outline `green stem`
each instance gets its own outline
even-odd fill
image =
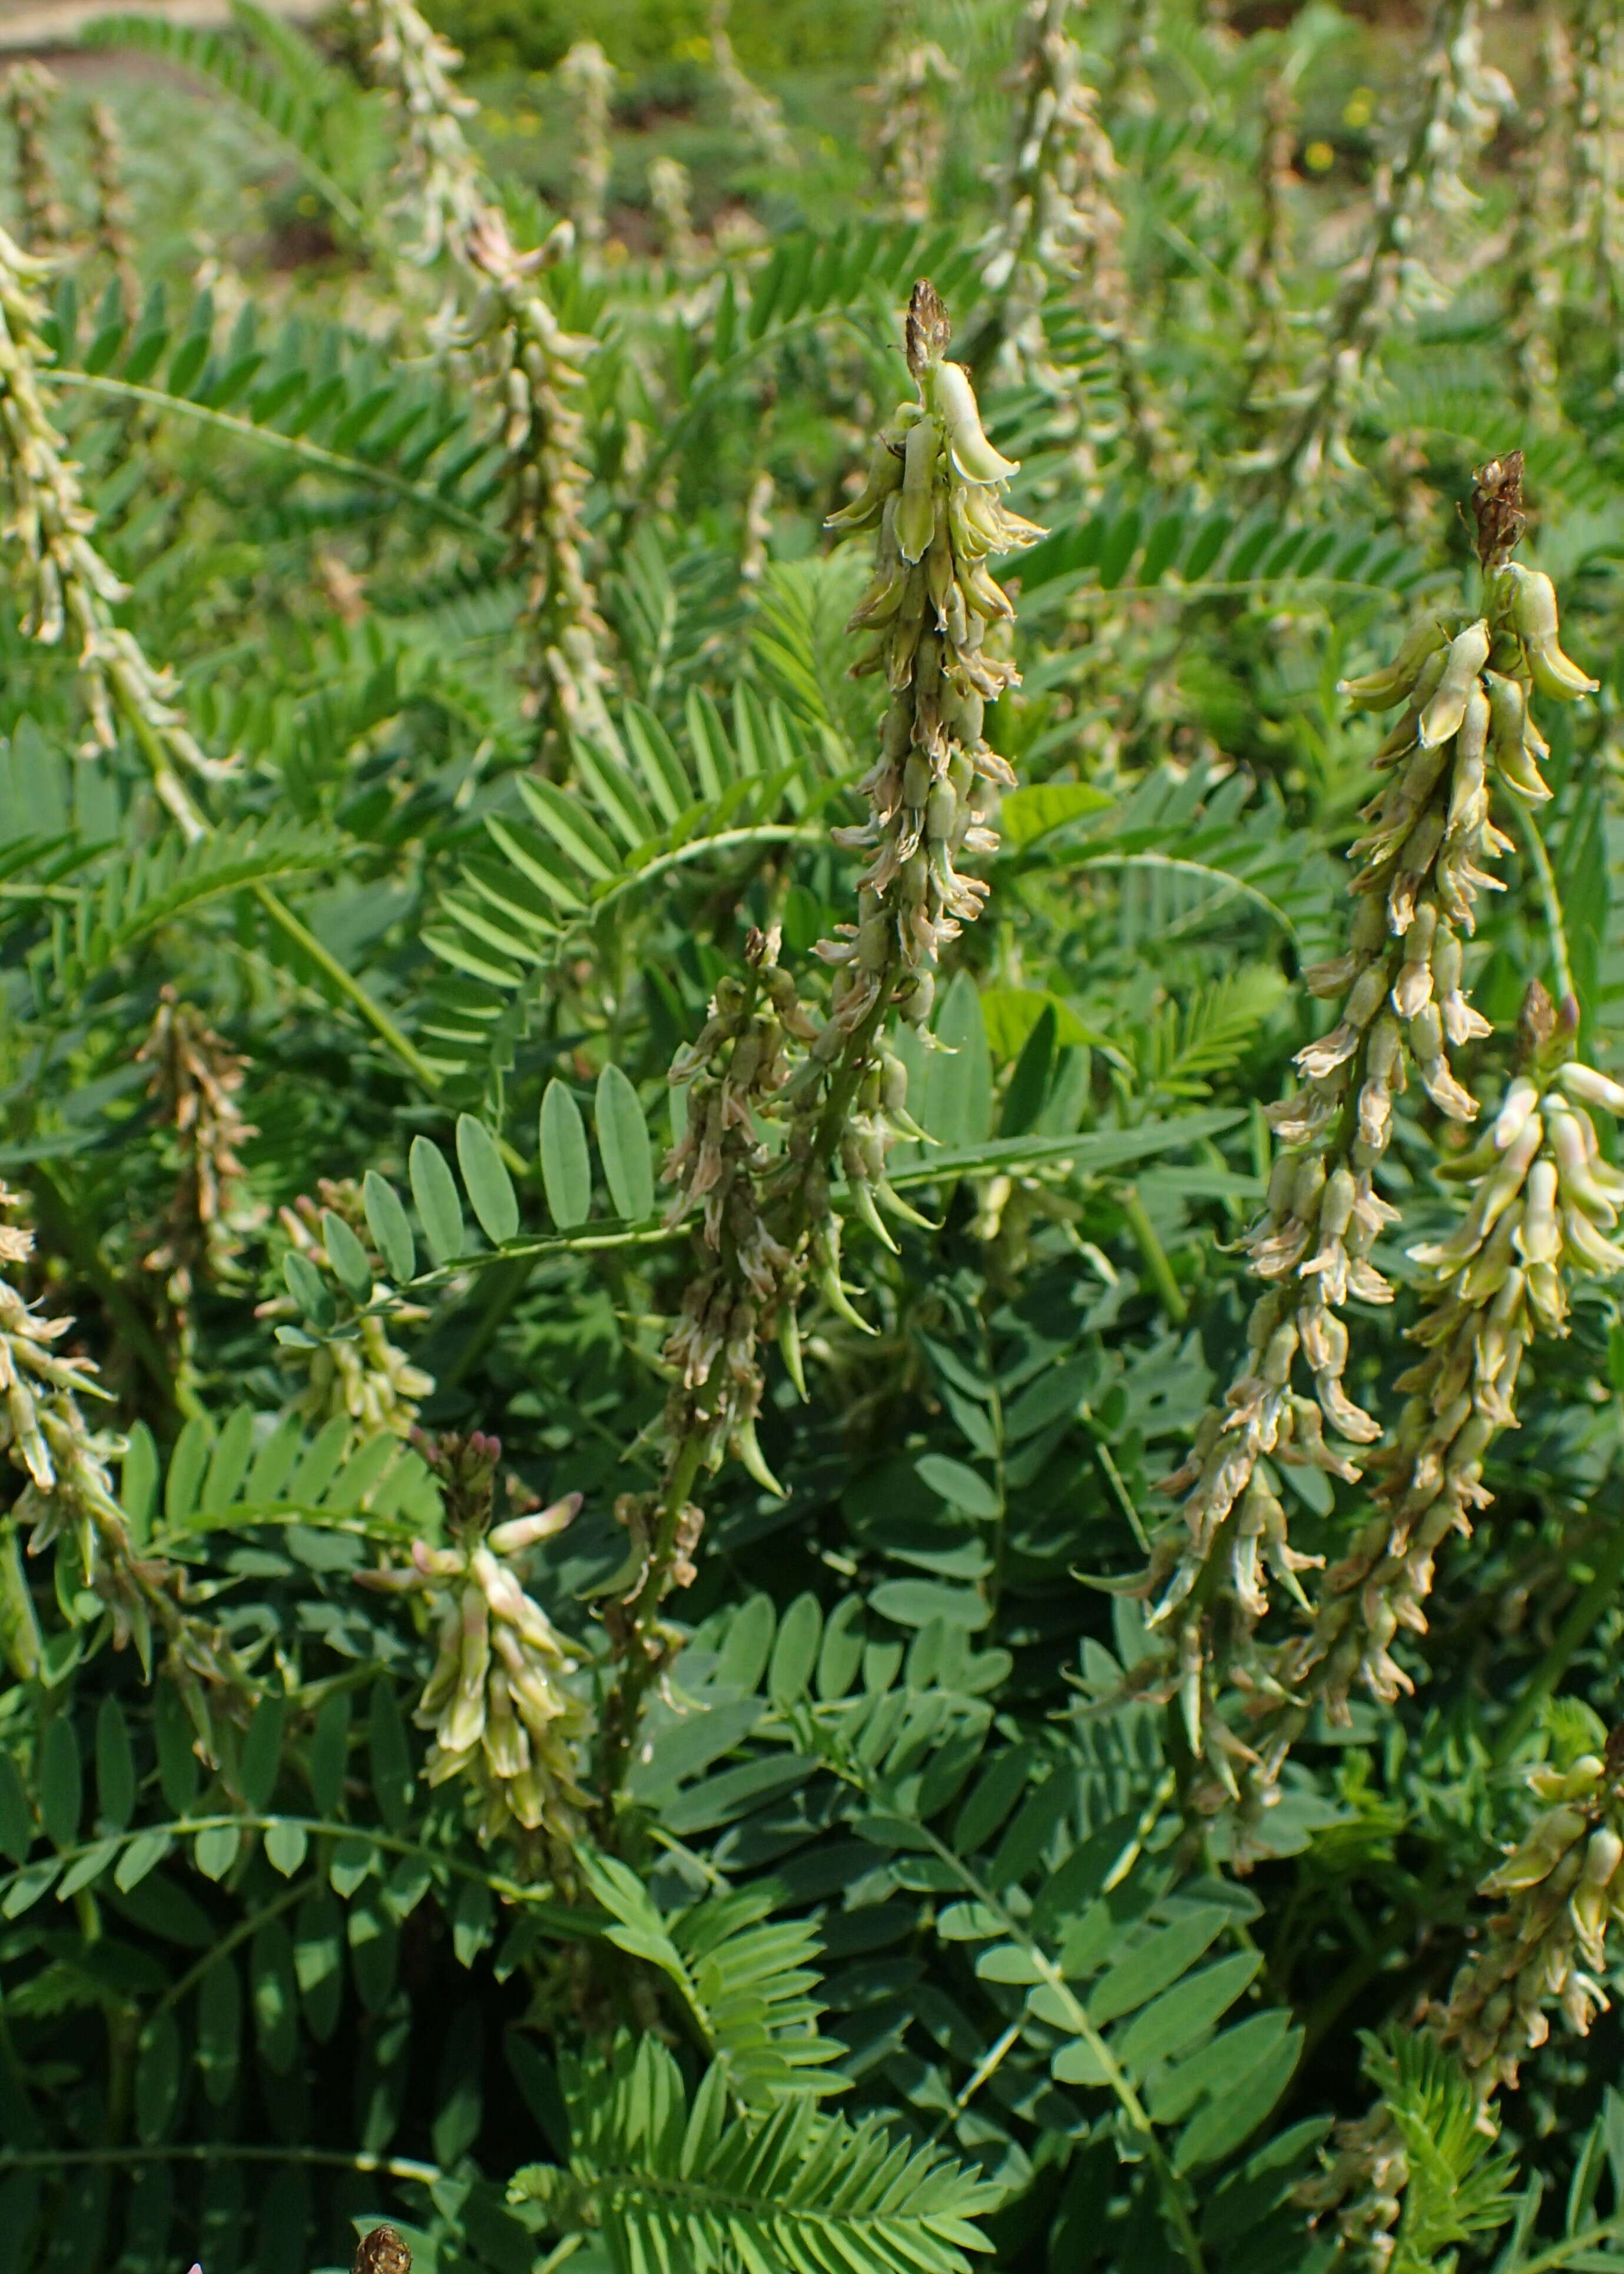
[[[704,1437],[696,1428],[681,1442],[668,1477],[652,1541],[637,1588],[624,1606],[624,1653],[620,1670],[605,1710],[602,1781],[605,1800],[612,1800],[628,1768],[642,1700],[661,1662],[649,1627],[667,1589],[680,1522],[703,1460]]]
[[[303,2164],[388,2176],[432,2185],[446,2176],[439,2166],[406,2158],[386,2157],[360,2150],[326,2150],[300,2145],[247,2146],[225,2141],[210,2142],[141,2146],[117,2144],[100,2148],[22,2150],[0,2147],[0,2170],[49,2169],[111,2163],[128,2164],[192,2161]]]
[[[431,1869],[484,1886],[504,1901],[525,1906],[553,1931],[568,1938],[595,1939],[602,1928],[590,1916],[552,1899],[551,1894],[470,1864],[447,1852],[364,1825],[298,1816],[235,1811],[178,1818],[164,1823],[135,1826],[117,1836],[117,1844],[125,1848],[152,1832],[165,1833],[177,1841],[221,1827],[264,1832],[281,1825],[293,1826],[311,1837],[362,1841],[384,1853],[426,1863]],[[38,1856],[0,1877],[0,1894],[38,1864],[49,1860],[65,1866],[103,1845],[102,1838],[60,1849],[54,1857]]]
[[[94,1291],[121,1338],[150,1378],[168,1410],[186,1420],[198,1417],[204,1410],[191,1385],[177,1379],[150,1325],[106,1263],[96,1243],[66,1199],[52,1171],[37,1160],[27,1170],[27,1179],[47,1225],[51,1246],[64,1254]]]
[[[115,377],[45,367],[36,374],[42,384],[87,390],[146,404],[162,411],[177,413],[241,440],[287,455],[311,469],[359,480],[411,504],[494,548],[506,541],[502,531],[433,491],[383,468],[326,449],[301,436],[286,435],[239,417]]]
[[[1553,1694],[1572,1660],[1614,1599],[1624,1577],[1624,1524],[1616,1523],[1608,1530],[1592,1576],[1571,1605],[1541,1663],[1517,1698],[1498,1735],[1491,1757],[1495,1768],[1504,1768],[1536,1721],[1545,1702]]]
[[[320,941],[268,885],[259,884],[252,888],[255,898],[288,938],[306,953],[358,1013],[380,1040],[432,1096],[440,1092],[440,1076],[359,982]]]
[[[1568,999],[1577,1002],[1578,997],[1570,962],[1559,887],[1549,855],[1530,811],[1521,798],[1509,794],[1506,800],[1536,877],[1545,917],[1559,1004]]]
[[[504,1269],[499,1269],[478,1321],[462,1340],[452,1365],[438,1374],[441,1392],[457,1388],[482,1359],[530,1282],[537,1259],[533,1254],[515,1259]]]
[[[171,1984],[147,2016],[148,2024],[177,2006],[211,1968],[254,1935],[264,1923],[282,1914],[323,1884],[320,1875],[313,1874],[304,1881],[295,1882],[262,1908],[246,1915]]]
[[[430,1094],[437,1094],[441,1085],[438,1073],[362,985],[315,937],[269,886],[260,882],[252,888],[255,898],[273,922],[305,953]],[[151,720],[116,687],[120,711],[146,756],[158,795],[190,843],[214,834],[213,827],[187,793]]]
[[[1124,1187],[1121,1197],[1124,1215],[1164,1307],[1175,1325],[1184,1325],[1189,1316],[1187,1301],[1176,1278],[1169,1259],[1135,1186],[1131,1184]]]

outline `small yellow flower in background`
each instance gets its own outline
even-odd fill
[[[1371,124],[1375,114],[1375,99],[1373,90],[1361,86],[1355,89],[1345,106],[1342,115],[1343,124],[1352,130],[1360,131]]]
[[[674,60],[696,63],[703,64],[710,62],[712,54],[711,42],[707,35],[702,34],[690,36],[673,46],[672,54]]]
[[[1331,144],[1323,139],[1316,139],[1309,144],[1304,152],[1304,162],[1312,171],[1321,173],[1328,170],[1335,162],[1335,153]]]

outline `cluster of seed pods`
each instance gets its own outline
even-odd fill
[[[51,275],[50,263],[29,255],[0,227],[0,479],[11,499],[6,531],[20,553],[19,579],[26,598],[26,636],[49,645],[73,640],[92,732],[86,755],[114,748],[119,718],[134,719],[150,748],[155,790],[190,840],[202,833],[181,777],[212,778],[222,770],[205,756],[176,704],[173,674],[153,666],[131,632],[115,622],[113,610],[127,591],[95,546],[95,516],[86,508],[78,471],[45,408],[38,372],[51,358],[41,329],[47,315],[44,294]]]
[[[579,1781],[590,1715],[568,1683],[578,1663],[572,1650],[525,1588],[513,1561],[564,1530],[580,1508],[582,1495],[574,1493],[552,1506],[484,1530],[470,1525],[447,1547],[413,1542],[410,1568],[358,1574],[365,1585],[386,1593],[425,1593],[440,1624],[438,1653],[414,1719],[434,1734],[425,1772],[432,1786],[466,1776],[481,1797],[480,1835],[489,1840],[515,1826],[545,1831],[566,1846],[578,1834],[588,1800]],[[492,1447],[492,1467],[500,1447],[477,1436],[468,1442],[473,1454]]]
[[[718,983],[702,1033],[673,1061],[669,1079],[689,1091],[685,1128],[665,1163],[665,1177],[679,1186],[667,1221],[700,1211],[702,1242],[717,1261],[689,1280],[664,1354],[674,1374],[666,1425],[674,1440],[702,1431],[707,1462],[730,1449],[767,1488],[777,1490],[756,1442],[756,1421],[764,1387],[758,1355],[760,1335],[780,1327],[792,1338],[801,1272],[794,1246],[774,1230],[763,1179],[773,1159],[757,1124],[781,1116],[793,1072],[823,1032],[801,1004],[793,981],[777,963],[778,931],[749,935],[746,976],[728,975]],[[816,1223],[828,1213],[828,1178],[808,1163],[808,1211]]]

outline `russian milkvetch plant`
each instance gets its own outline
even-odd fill
[[[732,1451],[771,1490],[755,1430],[764,1386],[757,1344],[776,1333],[793,1376],[802,1382],[797,1307],[809,1276],[838,1311],[857,1320],[841,1284],[840,1224],[831,1203],[831,1178],[842,1170],[859,1213],[880,1240],[893,1246],[879,1209],[911,1214],[884,1178],[887,1142],[906,1127],[906,1070],[883,1042],[891,1015],[917,1027],[930,1014],[941,950],[981,914],[989,886],[955,862],[996,849],[989,796],[1015,776],[983,736],[985,706],[1018,680],[1005,635],[1015,611],[985,565],[989,557],[1031,544],[1041,532],[1003,504],[1002,487],[1018,470],[987,440],[967,372],[947,358],[950,322],[932,284],[915,283],[906,321],[906,358],[918,391],[878,439],[863,490],[830,524],[843,531],[877,528],[874,576],[847,628],[875,634],[858,671],[881,674],[890,692],[877,760],[861,781],[870,817],[834,841],[868,857],[859,883],[857,918],[816,951],[837,972],[826,1017],[813,1019],[777,964],[777,937],[752,933],[744,973],[719,985],[698,1039],[673,1062],[672,1081],[688,1088],[684,1130],[665,1166],[679,1188],[672,1221],[700,1209],[699,1257],[665,1354],[674,1377],[663,1423],[669,1449],[660,1495],[616,1507],[634,1541],[615,1645],[628,1664],[609,1721],[612,1743],[629,1743],[628,1718],[664,1650],[654,1623],[666,1592],[689,1579],[703,1512],[690,1496],[699,1474]],[[776,1158],[761,1145],[757,1117],[768,1111],[785,1126]]]
[[[1574,701],[1597,685],[1560,649],[1553,582],[1507,557],[1522,532],[1522,458],[1485,466],[1473,493],[1486,609],[1480,616],[1423,616],[1386,670],[1341,685],[1357,706],[1407,709],[1375,756],[1391,779],[1366,807],[1350,948],[1307,974],[1311,990],[1341,1004],[1335,1027],[1296,1055],[1302,1086],[1268,1112],[1285,1148],[1274,1164],[1264,1214],[1248,1234],[1251,1264],[1267,1286],[1246,1322],[1246,1354],[1222,1408],[1209,1408],[1169,1488],[1186,1492],[1184,1540],[1169,1525],[1150,1581],[1163,1587],[1150,1623],[1169,1630],[1181,1715],[1212,1806],[1243,1796],[1237,1767],[1253,1776],[1246,1806],[1269,1804],[1288,1747],[1320,1698],[1341,1715],[1356,1680],[1386,1699],[1406,1680],[1387,1651],[1400,1625],[1420,1629],[1434,1550],[1479,1497],[1483,1449],[1508,1420],[1521,1344],[1540,1319],[1559,1331],[1566,1311],[1548,1287],[1554,1164],[1533,1175],[1530,1231],[1516,1203],[1545,1134],[1545,1119],[1523,1111],[1538,1081],[1526,1077],[1496,1126],[1502,1155],[1452,1246],[1421,1248],[1416,1261],[1445,1275],[1424,1339],[1450,1339],[1452,1355],[1400,1382],[1417,1395],[1374,1460],[1385,1472],[1372,1532],[1327,1574],[1316,1607],[1303,1580],[1325,1561],[1294,1547],[1271,1460],[1309,1462],[1353,1486],[1383,1434],[1383,1421],[1347,1395],[1348,1299],[1387,1306],[1393,1290],[1371,1253],[1400,1213],[1375,1184],[1410,1066],[1443,1121],[1469,1125],[1479,1109],[1448,1057],[1491,1031],[1462,986],[1482,892],[1502,887],[1491,865],[1514,847],[1492,817],[1492,788],[1518,814],[1548,796],[1530,696]],[[1312,1620],[1312,1634],[1271,1658],[1255,1646],[1274,1578]],[[1585,1192],[1604,1217],[1612,1205],[1603,1184],[1583,1179],[1583,1130],[1557,1103],[1556,1129]],[[1229,1680],[1263,1736],[1243,1735],[1216,1704]],[[1481,1295],[1502,1303],[1484,1336],[1457,1308]],[[1581,1253],[1608,1261],[1582,1212]],[[1492,1258],[1473,1262],[1486,1228],[1500,1228]],[[1527,1317],[1525,1263],[1539,1273]]]
[[[560,0],[513,75],[481,9],[375,0],[314,38],[252,0],[222,27],[109,19],[51,92],[24,76],[0,120],[0,1174],[6,1187],[0,1538],[0,2225],[17,2274],[520,2274],[742,2267],[808,2274],[1278,2274],[1609,2266],[1624,2241],[1624,2105],[1605,2082],[1619,1888],[1620,1063],[1613,525],[1623,488],[1609,359],[1616,47],[1605,6],[1547,12],[1539,86],[1503,12],[1222,26],[1184,4],[951,9],[925,23],[743,0],[683,29]]]

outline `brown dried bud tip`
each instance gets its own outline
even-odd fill
[[[373,2229],[358,2244],[353,2258],[352,2274],[410,2274],[412,2261],[410,2250],[396,2230],[387,2224]]]
[[[1522,501],[1523,454],[1519,449],[1491,461],[1473,472],[1472,508],[1477,531],[1477,547],[1480,562],[1485,572],[1504,563],[1522,537],[1527,523]]]
[[[1624,1772],[1624,1724],[1616,1724],[1609,1731],[1605,1748],[1604,1763],[1607,1776],[1615,1778]]]
[[[1556,1034],[1558,1017],[1556,1007],[1546,988],[1537,979],[1530,983],[1522,1005],[1518,1024],[1518,1058],[1521,1064],[1530,1064],[1541,1055]]]
[[[906,360],[910,373],[917,380],[945,354],[951,339],[951,323],[943,303],[929,279],[919,279],[913,288],[906,326]]]

